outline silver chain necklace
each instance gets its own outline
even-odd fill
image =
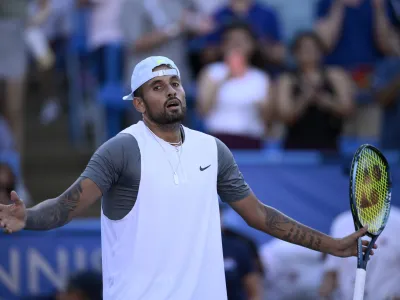
[[[165,155],[173,173],[174,182],[177,186],[179,183],[179,178],[177,172],[178,169],[181,163],[181,155],[183,151],[183,149],[182,136],[180,141],[177,143],[168,143],[175,147],[177,152],[179,153],[178,156],[178,164],[175,170],[170,160],[166,151],[162,145],[158,140],[157,136],[154,133],[150,128],[146,126],[155,140],[159,145],[162,149]],[[181,151],[179,151],[179,147],[181,147]]]

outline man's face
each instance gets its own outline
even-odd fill
[[[142,87],[142,91],[143,99],[139,100],[135,100],[135,106],[146,118],[155,123],[161,125],[167,125],[182,122],[186,114],[186,103],[185,92],[181,84],[181,82],[178,76],[159,76],[145,83]],[[154,69],[154,71],[169,69],[167,66],[161,66]],[[136,101],[143,101],[141,103]]]
[[[10,204],[10,195],[11,191],[15,189],[15,178],[13,174],[11,169],[6,165],[0,165],[0,204]]]

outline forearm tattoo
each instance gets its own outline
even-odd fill
[[[321,251],[321,246],[322,242],[323,234],[317,231],[303,225],[288,217],[274,208],[268,206],[264,206],[265,222],[266,227],[265,231],[270,234],[276,237],[289,242],[309,248],[314,250]]]
[[[27,210],[27,220],[25,229],[32,230],[48,230],[63,226],[70,220],[70,213],[76,209],[79,203],[82,193],[82,186],[81,184],[82,180],[79,180],[62,195],[58,198],[47,200],[39,204],[32,208]]]

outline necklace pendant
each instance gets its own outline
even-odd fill
[[[176,172],[174,174],[174,182],[177,186],[179,183],[179,178]]]

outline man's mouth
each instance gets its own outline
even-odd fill
[[[172,99],[168,101],[166,105],[167,108],[176,107],[178,107],[180,105],[180,101],[177,99]]]

